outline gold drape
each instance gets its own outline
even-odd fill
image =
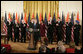
[[[41,13],[43,17],[44,20],[45,16],[45,12],[47,16],[48,19],[48,17],[49,11],[53,19],[54,11],[55,13],[56,18],[57,20],[57,15],[59,11],[59,1],[23,1],[23,4],[24,12],[27,12],[27,18],[29,14],[30,11],[30,17],[32,17],[33,12],[36,19],[36,13],[38,13],[38,18],[40,14]]]

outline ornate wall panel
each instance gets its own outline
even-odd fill
[[[54,11],[55,13],[56,18],[57,20],[57,15],[59,11],[59,1],[23,1],[24,12],[27,12],[27,19],[30,11],[30,17],[32,17],[33,12],[36,19],[36,13],[38,13],[38,18],[41,12],[43,19],[45,18],[45,12],[47,16],[48,19],[48,14],[50,13],[53,19]]]

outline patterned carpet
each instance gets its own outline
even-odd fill
[[[10,44],[12,48],[11,53],[38,53],[39,48],[40,46],[40,42],[38,42],[37,49],[35,50],[30,50],[26,49],[28,48],[28,40],[26,43],[16,42],[9,41],[8,44]],[[57,47],[57,46],[56,42],[53,42],[53,44],[48,44],[49,49],[50,48]],[[5,40],[1,39],[1,43],[4,43],[4,41]],[[63,45],[67,48],[70,46],[67,45]],[[82,45],[78,46],[81,47],[81,46]]]

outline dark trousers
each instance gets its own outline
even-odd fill
[[[23,42],[23,39],[25,43],[26,41],[26,31],[25,33],[21,33],[21,42]]]
[[[33,34],[34,38],[34,42],[36,48],[37,44],[37,43],[39,39],[39,33],[35,33]]]
[[[66,34],[66,44],[69,44],[71,40],[71,30],[70,32]]]
[[[8,33],[8,42],[11,37],[11,41],[13,41],[12,34],[12,33]]]
[[[53,40],[53,33],[48,33],[48,37],[47,35],[48,39],[48,42],[52,44]]]
[[[61,35],[59,33],[57,36],[57,42],[60,41],[61,41]]]
[[[58,31],[57,34],[57,42],[62,40],[62,35],[61,31]]]
[[[75,45],[77,45],[78,46],[80,38],[79,40],[79,32],[75,32],[74,35],[74,39]]]
[[[50,37],[49,39],[49,43],[51,43],[51,45],[53,41],[53,37]]]
[[[79,45],[79,41],[77,41],[79,40],[75,41],[75,45],[78,46]]]
[[[16,32],[14,36],[14,42],[16,42],[16,38],[19,43],[19,32]]]

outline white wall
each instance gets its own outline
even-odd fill
[[[23,1],[1,1],[1,17],[5,15],[5,10],[7,13],[11,12],[9,13],[13,13],[17,12],[18,14],[19,15],[22,11],[23,13]]]
[[[82,1],[59,1],[59,13],[61,18],[62,16],[62,10],[66,18],[68,11],[71,18],[71,14],[72,12],[75,13],[74,20],[76,20],[78,10],[79,12],[80,24],[82,24]]]

